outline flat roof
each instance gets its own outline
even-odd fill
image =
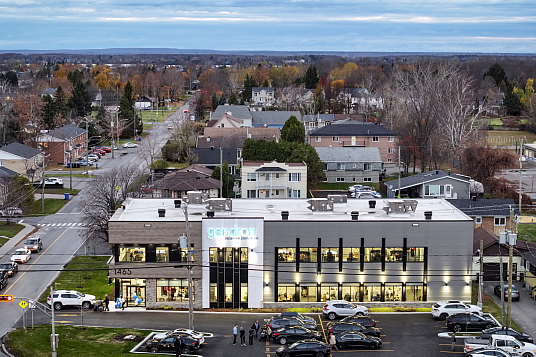
[[[414,213],[401,213],[387,214],[382,208],[389,205],[388,201],[407,201],[400,199],[376,199],[376,208],[369,208],[369,199],[348,199],[347,203],[335,203],[333,211],[323,212],[314,212],[308,209],[310,199],[232,199],[232,211],[215,211],[215,218],[245,218],[260,217],[267,221],[281,221],[281,211],[289,211],[289,221],[342,221],[351,220],[351,211],[359,212],[359,221],[425,221],[424,212],[432,212],[431,221],[472,221],[471,218],[444,199],[411,199],[418,202]],[[110,222],[119,221],[185,221],[185,215],[182,208],[175,208],[174,202],[178,199],[162,198],[158,199],[148,198],[128,198],[123,204],[124,208],[118,209],[111,218]],[[199,222],[206,216],[207,208],[207,202],[200,204],[188,204],[188,221]],[[165,209],[165,217],[159,217],[158,209]]]

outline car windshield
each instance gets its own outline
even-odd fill
[[[79,292],[76,292],[76,296],[77,294],[79,297],[83,297],[86,295]]]
[[[37,244],[37,240],[33,239],[29,239],[31,240],[28,240],[27,239],[26,244]]]
[[[301,342],[297,342],[293,343],[293,344],[288,347],[290,348],[294,348],[296,346],[301,345]]]
[[[14,255],[25,255],[26,253],[26,251],[22,251],[22,250],[20,251],[18,250],[14,252]]]
[[[11,267],[11,264],[7,264],[7,263],[5,264],[0,264],[0,270],[7,270],[11,269],[12,265]]]

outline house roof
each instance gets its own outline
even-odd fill
[[[360,122],[353,120],[345,120],[340,122],[336,121],[329,125],[324,126],[309,132],[308,136],[397,136],[397,133],[374,123],[364,122]]]
[[[326,162],[375,162],[382,163],[379,148],[375,147],[315,147],[316,150],[321,161]]]
[[[80,135],[86,132],[86,130],[71,124],[69,124],[62,127],[56,129],[47,133],[48,135],[62,140],[67,141]]]
[[[243,105],[219,105],[216,109],[211,115],[211,119],[218,119],[222,116],[228,112],[230,112],[232,116],[243,120],[246,119],[252,119],[252,115],[247,106]]]
[[[480,249],[480,242],[482,239],[483,243],[483,246],[484,250],[490,246],[496,244],[498,244],[498,237],[484,229],[483,227],[479,227],[475,229],[474,228],[473,243],[473,251]]]
[[[470,179],[469,177],[457,174],[451,173],[450,174],[440,170],[433,170],[425,173],[421,173],[403,178],[400,179],[400,188],[403,189],[420,185],[434,181],[443,178],[447,177],[451,179],[469,183]],[[399,180],[393,180],[388,183],[388,187],[393,191],[399,190]]]
[[[457,208],[469,216],[473,217],[478,216],[510,216],[510,207],[514,209],[514,214],[517,214],[517,206],[513,199],[478,199],[474,200],[470,199],[453,199],[448,201]]]
[[[3,151],[23,158],[28,159],[40,154],[40,151],[34,148],[15,142],[12,143],[7,145],[0,148],[0,151]]]
[[[196,164],[201,165],[215,166],[220,165],[220,151],[221,149],[222,162],[226,162],[231,165],[236,165],[238,161],[237,148],[223,148],[219,149],[205,148],[194,148],[193,151],[194,155],[197,157]]]
[[[266,167],[262,167],[254,171],[259,172],[286,172],[287,170],[283,168],[279,167],[274,167],[264,166]]]
[[[252,125],[274,125],[283,126],[288,119],[292,116],[294,116],[301,121],[301,115],[299,111],[255,111],[251,112],[252,118]]]
[[[199,173],[207,176],[211,176],[213,170],[208,168],[204,166],[194,164],[192,165],[191,165],[177,171],[185,172],[184,171],[190,172],[190,171]]]
[[[260,92],[260,91],[264,90],[268,92],[274,92],[274,87],[252,87],[252,91],[255,92]]]
[[[303,117],[303,121],[306,122],[315,121],[317,122],[334,121],[334,114],[315,114],[313,115],[304,115]]]
[[[161,190],[164,189],[174,191],[192,191],[204,189],[219,189],[220,185],[220,181],[203,174],[193,171],[184,171],[180,170],[166,175],[165,177],[154,182],[154,187]]]
[[[0,178],[11,178],[17,175],[18,175],[18,173],[5,167],[1,166],[0,167]]]
[[[242,165],[245,166],[260,166],[265,164],[269,164],[273,163],[277,164],[277,162],[275,161],[243,161]],[[306,166],[306,164],[302,162],[298,163],[280,163],[287,166]]]

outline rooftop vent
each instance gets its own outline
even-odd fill
[[[159,217],[165,217],[165,214],[166,210],[164,209],[158,209],[158,213]]]
[[[351,214],[351,218],[353,221],[357,221],[359,216],[359,212],[357,211],[352,211]]]
[[[314,212],[316,211],[321,212],[333,211],[333,202],[331,201],[326,198],[314,198],[307,201],[307,202],[311,205],[307,207],[308,209]]]
[[[427,211],[425,212],[424,213],[425,219],[427,220],[431,220],[432,218],[432,211]]]
[[[181,208],[182,200],[174,200],[175,209],[176,208]]]
[[[207,211],[207,217],[209,218],[213,218],[215,214],[215,212],[213,211]]]
[[[289,216],[289,211],[282,211],[281,214],[282,220],[288,220]]]
[[[376,207],[376,202],[375,200],[371,200],[367,203],[369,203],[369,208],[373,208],[372,209]]]
[[[206,208],[209,210],[214,211],[232,211],[232,200],[229,198],[214,198],[206,200],[207,204]]]

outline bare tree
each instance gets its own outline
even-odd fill
[[[137,154],[140,157],[146,162],[151,172],[151,179],[152,177],[152,163],[161,157],[161,144],[163,140],[164,134],[162,131],[157,133],[153,133],[146,138],[141,144]]]

